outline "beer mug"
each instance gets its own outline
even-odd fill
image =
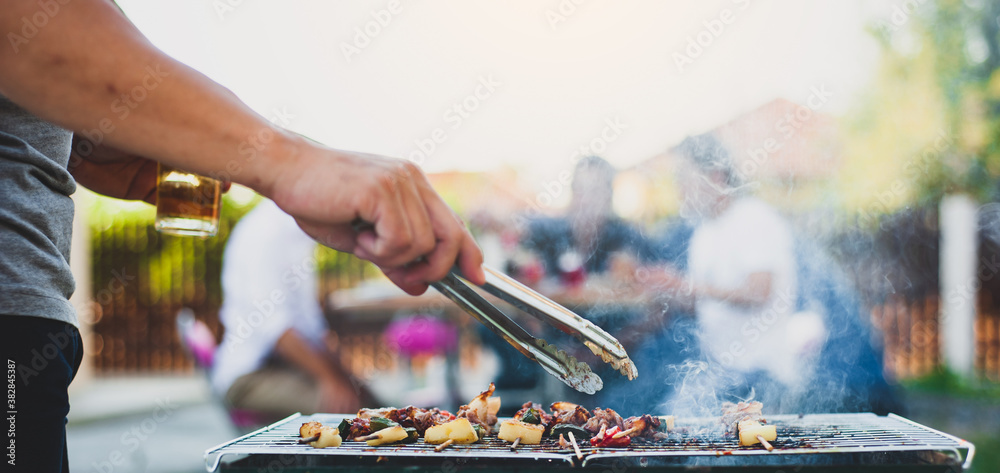
[[[158,167],[157,182],[157,209],[155,228],[162,233],[185,236],[209,237],[217,234],[219,223],[221,185],[220,181],[177,169],[161,163]]]

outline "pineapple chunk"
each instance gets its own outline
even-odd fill
[[[669,432],[673,430],[675,426],[675,416],[671,415],[667,415],[665,416],[660,416],[661,425],[665,431]]]
[[[378,446],[390,444],[406,439],[408,434],[404,428],[398,425],[377,431],[376,434],[380,437],[365,441],[370,447]]]
[[[428,428],[425,433],[424,439],[427,444],[440,444],[450,439],[457,444],[470,444],[478,441],[479,438],[468,419],[460,418],[453,421]]]
[[[738,423],[739,437],[739,445],[744,446],[749,446],[761,443],[755,436],[759,435],[767,441],[775,441],[777,436],[776,433],[776,427],[773,425],[763,425],[756,421],[747,420],[749,421],[742,421]]]
[[[339,430],[335,427],[323,426],[319,433],[319,439],[308,444],[314,448],[338,447],[341,446],[342,440],[341,436],[339,434]]]
[[[512,419],[502,422],[498,436],[499,439],[512,443],[518,438],[521,439],[520,444],[525,445],[535,445],[539,444],[545,428],[541,425],[531,424]]]

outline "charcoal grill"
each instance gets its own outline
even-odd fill
[[[586,444],[580,445],[584,455],[580,459],[570,450],[560,448],[555,441],[547,439],[539,446],[521,446],[513,453],[505,442],[492,437],[474,445],[452,446],[439,453],[421,440],[411,445],[373,448],[361,442],[344,442],[340,448],[317,449],[297,444],[298,426],[312,420],[337,425],[347,415],[321,414],[303,416],[296,414],[274,424],[206,451],[205,458],[207,471],[282,472],[286,473],[370,469],[450,472],[466,469],[508,471],[588,470],[619,473],[629,469],[640,469],[646,472],[692,469],[699,471],[896,471],[962,471],[971,465],[975,450],[971,443],[896,415],[882,416],[862,414],[819,414],[799,416],[768,416],[768,422],[777,426],[778,438],[771,453],[759,447],[739,447],[735,439],[722,436],[713,427],[718,421],[714,419],[679,419],[669,439],[657,442],[637,440],[628,448],[593,448]]]

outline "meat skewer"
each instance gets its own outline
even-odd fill
[[[769,451],[773,451],[774,447],[768,442],[777,439],[775,425],[764,425],[766,421],[762,414],[762,403],[755,401],[747,401],[734,404],[730,403],[723,404],[721,421],[726,426],[727,432],[737,435],[740,446],[751,446],[759,443]]]
[[[516,449],[519,445],[522,438],[521,437],[517,437],[514,442],[510,445],[510,451],[515,451]]]
[[[654,417],[648,414],[636,417],[629,417],[623,421],[623,430],[613,435],[612,439],[618,439],[626,436],[633,437],[643,437],[654,438],[657,433],[659,433],[662,424],[660,417]]]

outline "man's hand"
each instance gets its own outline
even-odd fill
[[[483,255],[463,223],[434,190],[421,170],[410,162],[386,157],[334,150],[310,143],[299,143],[298,150],[283,161],[271,189],[272,199],[284,210],[295,217],[304,231],[321,243],[335,249],[352,253],[377,265],[391,280],[408,293],[416,295],[424,292],[430,282],[441,280],[456,263],[474,284],[486,283],[482,267]],[[366,229],[357,231],[357,223],[363,223]]]
[[[157,162],[115,149],[106,145],[96,145],[75,134],[73,138],[72,152],[68,169],[78,183],[95,192],[119,199],[142,200],[155,205],[156,201]],[[75,150],[94,150],[84,156]]]
[[[290,135],[254,112],[230,91],[158,50],[136,29],[112,3],[105,0],[78,0],[66,3],[28,43],[0,50],[0,93],[28,111],[61,127],[78,131],[115,127],[105,135],[105,144],[130,152],[95,169],[97,150],[73,170],[82,184],[107,194],[151,200],[153,166],[139,157],[146,157],[204,175],[228,172],[228,179],[263,193],[294,217],[308,234],[333,248],[353,252],[379,266],[398,285],[411,294],[423,293],[429,282],[441,279],[456,262],[471,281],[483,285],[482,254],[461,222],[433,190],[415,165],[398,160],[333,150]],[[20,31],[22,20],[40,12],[37,2],[0,0],[0,31]],[[108,108],[126,92],[144,87],[148,96],[124,114]],[[373,230],[355,233],[350,224],[356,220],[372,224]],[[127,185],[112,185],[111,174]]]

